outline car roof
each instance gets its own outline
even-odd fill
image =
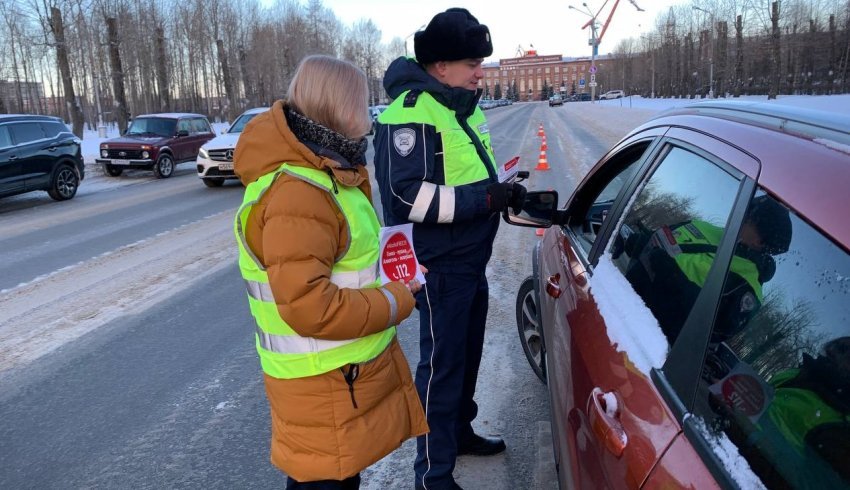
[[[850,206],[850,117],[838,114],[764,103],[726,101],[699,103],[666,111],[634,131],[656,126],[677,126],[696,130],[726,142],[753,156],[761,165],[756,179],[762,187],[830,236],[846,249],[850,251],[850,221],[843,215]],[[728,162],[735,167],[737,162]]]
[[[53,116],[41,115],[19,114],[2,114],[0,117],[0,123],[10,122],[17,121],[25,121],[30,120],[43,121],[62,122],[61,118]]]
[[[255,108],[249,109],[243,112],[242,114],[256,114],[265,112],[269,110],[271,108],[267,107],[263,107],[259,108]]]
[[[201,114],[191,113],[155,113],[151,114],[147,114],[135,116],[134,118],[153,118],[151,117],[164,118],[177,119],[185,117],[200,117],[205,118],[207,117]]]

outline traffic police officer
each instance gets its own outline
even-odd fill
[[[482,60],[493,53],[489,30],[465,9],[453,8],[436,15],[424,30],[414,34],[415,60],[402,57],[390,64],[383,83],[393,101],[379,117],[375,140],[375,170],[382,197],[385,224],[390,225],[412,222],[414,245],[419,261],[428,268],[425,286],[416,296],[420,317],[420,359],[414,379],[432,432],[418,438],[415,466],[416,488],[430,489],[460,489],[452,476],[457,454],[492,455],[505,450],[504,440],[476,435],[470,425],[478,410],[473,398],[482,351],[488,303],[488,287],[485,271],[499,223],[498,212],[509,206],[521,207],[526,189],[519,184],[499,183],[486,118],[476,104],[482,92],[477,87],[483,75]]]

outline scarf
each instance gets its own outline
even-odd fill
[[[364,137],[357,140],[349,139],[337,132],[320,124],[305,116],[289,108],[285,112],[287,123],[295,136],[318,155],[330,158],[338,162],[344,167],[350,168],[357,165],[366,165],[366,160],[365,156],[369,141]]]

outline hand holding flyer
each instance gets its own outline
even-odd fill
[[[425,284],[425,277],[422,273],[412,245],[412,222],[406,224],[382,228],[380,238],[379,270],[383,284],[393,281],[399,281],[407,283],[414,279],[418,280],[421,284]]]
[[[519,161],[520,157],[516,156],[510,160],[500,166],[498,170],[498,178],[499,182],[503,183],[512,181],[517,175],[519,170]]]

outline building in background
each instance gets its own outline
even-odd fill
[[[590,57],[565,57],[561,55],[538,55],[536,50],[527,50],[520,57],[501,59],[497,62],[484,64],[485,77],[480,83],[486,99],[509,98],[519,101],[529,101],[546,100],[552,93],[559,93],[563,96],[569,96],[576,93],[590,92],[589,85],[591,78],[590,70],[591,62]],[[607,90],[602,83],[606,78],[606,65],[611,65],[611,55],[600,55],[596,57],[597,77],[597,93]]]

